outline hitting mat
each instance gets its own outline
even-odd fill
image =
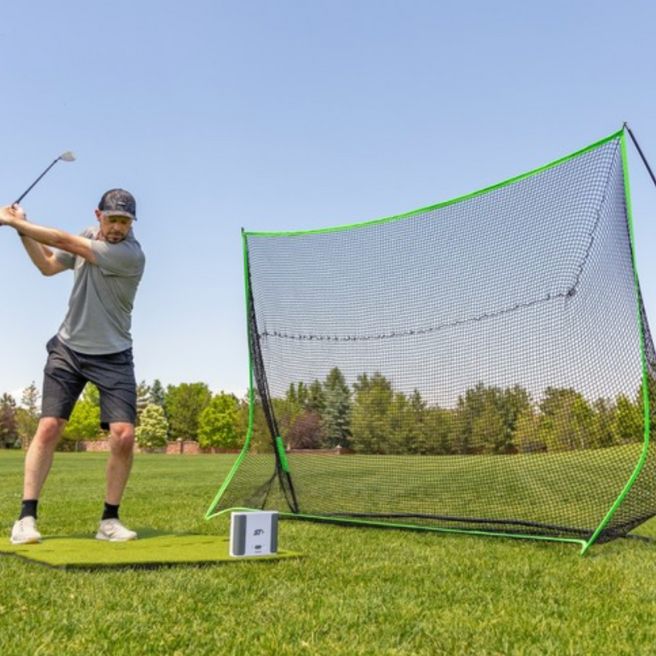
[[[247,560],[267,561],[286,558],[301,557],[300,553],[282,550],[273,555],[248,557],[233,557],[229,555],[229,539],[223,536],[197,535],[155,534],[145,535],[134,541],[109,543],[86,537],[44,537],[40,544],[24,545],[11,545],[8,541],[0,543],[0,554],[5,555],[13,554],[25,559],[61,569],[90,569],[120,567],[152,567],[189,564],[198,565],[232,563]]]

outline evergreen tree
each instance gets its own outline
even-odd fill
[[[307,408],[310,398],[309,388],[301,381],[297,385],[291,383],[285,395],[285,400],[295,409],[299,412],[303,409]]]
[[[166,445],[169,426],[163,409],[160,405],[149,403],[142,411],[140,424],[135,431],[135,437],[139,446],[143,448],[154,448]]]
[[[28,387],[24,389],[21,398],[21,406],[27,410],[32,415],[38,415],[39,410],[38,406],[39,402],[40,394],[33,380]]]
[[[307,385],[301,381],[298,383],[297,390],[297,400],[301,408],[307,408],[309,400],[309,389]]]
[[[16,417],[16,401],[10,394],[6,393],[0,397],[0,447],[11,448],[17,446],[19,439],[18,429]]]
[[[286,393],[285,399],[290,403],[296,405],[298,402],[295,385],[292,381]]]
[[[339,445],[343,447],[349,446],[351,434],[350,422],[351,418],[351,393],[342,373],[339,368],[335,367],[329,373],[323,385],[325,407],[322,414],[323,432],[325,439],[325,445],[330,448]]]
[[[149,403],[157,405],[164,407],[165,401],[165,391],[163,386],[159,379],[155,379],[150,389]]]
[[[313,411],[321,416],[325,409],[325,395],[323,386],[319,380],[315,380],[310,386],[308,390],[307,400],[305,405],[306,409]]]
[[[18,432],[23,448],[27,449],[37,429],[39,420],[39,400],[40,394],[34,382],[33,382],[22,392],[21,403],[21,407],[17,408],[16,415]]]

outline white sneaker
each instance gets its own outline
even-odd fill
[[[95,539],[114,542],[130,541],[137,538],[137,533],[127,528],[117,519],[108,519],[104,520],[101,520],[99,528]]]
[[[36,526],[36,521],[34,517],[28,516],[14,522],[10,540],[13,545],[40,543],[42,537]]]

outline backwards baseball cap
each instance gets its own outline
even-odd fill
[[[115,215],[125,216],[136,221],[136,202],[131,193],[123,189],[112,189],[104,193],[98,205],[98,209],[110,215],[117,216]]]

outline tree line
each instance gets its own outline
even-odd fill
[[[201,447],[238,448],[243,440],[248,423],[248,403],[238,400],[234,395],[223,393],[213,394],[207,384],[200,382],[164,386],[156,379],[150,386],[144,380],[137,386],[137,415],[136,440],[140,446],[148,448],[163,446],[167,441],[180,439],[198,441]],[[26,447],[33,436],[38,423],[40,394],[34,383],[23,391],[20,404],[7,392],[0,397],[0,447]],[[74,409],[63,435],[64,449],[67,442],[100,439],[107,435],[100,428],[100,397],[98,388],[88,383]]]
[[[447,408],[428,403],[417,389],[408,394],[393,389],[391,381],[379,373],[359,375],[353,385],[348,385],[340,369],[335,366],[322,381],[291,383],[283,396],[270,399],[279,429],[287,449],[349,449],[356,453],[379,454],[425,454],[444,455],[525,453],[597,448],[643,441],[644,410],[641,389],[631,396],[621,394],[613,399],[600,398],[592,401],[572,388],[548,387],[538,400],[520,385],[504,388],[480,383],[459,396],[455,407]],[[164,386],[156,379],[150,386],[143,380],[138,386],[137,396],[138,416],[136,439],[142,447],[158,447],[170,440],[185,439],[198,441],[200,447],[240,448],[247,432],[249,419],[249,401],[224,392],[213,394],[207,385],[201,382]],[[0,397],[0,446],[26,446],[34,433],[38,420],[39,393],[33,382],[23,393],[19,406],[9,393]],[[99,394],[94,385],[87,385],[66,427],[64,439],[70,441],[96,439],[104,436],[99,427],[100,417]],[[260,401],[256,399],[251,445],[255,451],[266,452],[272,450],[272,442]]]
[[[289,449],[333,449],[339,446],[358,453],[377,454],[433,454],[437,455],[500,454],[563,451],[604,447],[643,441],[644,409],[641,388],[632,395],[619,394],[615,399],[598,398],[592,402],[580,392],[570,388],[548,387],[537,400],[521,385],[504,388],[479,383],[459,396],[455,407],[447,408],[428,403],[417,389],[409,394],[394,390],[390,380],[379,373],[360,375],[350,387],[340,370],[334,367],[323,381],[291,383],[284,398],[273,398],[272,402],[281,434]]]

